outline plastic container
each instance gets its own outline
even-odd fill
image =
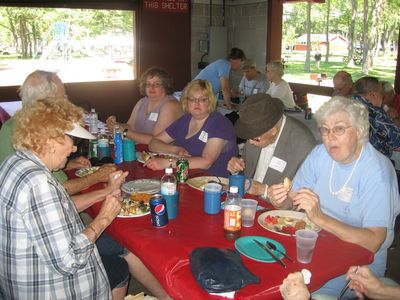
[[[173,168],[169,168],[171,167],[165,169],[165,174],[162,176],[161,181],[161,194],[164,195],[174,195],[176,194],[177,186],[177,180],[173,173]]]
[[[97,135],[98,131],[98,115],[94,108],[92,108],[90,113],[89,116],[89,130],[91,134]]]
[[[110,151],[109,138],[105,131],[105,129],[101,129],[98,138],[98,143],[97,148],[98,158],[101,159],[104,157],[110,157]]]
[[[225,201],[224,214],[224,235],[226,239],[231,240],[235,240],[240,237],[241,231],[241,197],[238,192],[238,186],[231,186],[229,192]]]
[[[114,162],[117,164],[119,164],[123,162],[123,135],[119,125],[117,125],[115,126],[114,135]]]

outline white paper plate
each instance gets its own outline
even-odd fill
[[[306,228],[314,231],[319,232],[321,229],[310,221],[305,213],[296,211],[286,210],[271,210],[273,211],[268,211],[261,214],[258,218],[258,222],[261,226],[269,231],[274,232],[278,234],[289,236],[295,236],[294,232],[285,232],[284,229],[285,226],[291,227],[295,226],[296,222],[302,221],[306,222]],[[284,218],[290,218],[291,222],[288,222],[276,224],[272,224],[265,221],[268,216],[283,218],[280,220],[284,221],[289,220]],[[290,228],[290,230],[294,231],[294,229]]]
[[[161,183],[160,180],[154,179],[140,179],[132,181],[126,182],[121,186],[121,190],[126,193],[130,194],[134,192],[143,193],[155,194],[160,192],[160,187]]]
[[[163,157],[167,158],[169,157],[174,158],[178,158],[179,156],[175,154],[169,153],[158,153],[148,152],[152,155],[150,156],[159,157]],[[144,163],[144,161],[142,157],[142,152],[137,151],[136,154],[136,158],[138,162]]]
[[[117,215],[118,218],[136,218],[148,215],[150,214],[150,211],[145,213],[140,214],[128,215]]]
[[[84,168],[78,169],[75,173],[76,176],[79,177],[84,177],[88,175],[93,173],[99,169],[99,168],[97,165],[96,167]]]
[[[188,179],[187,184],[193,188],[198,190],[203,191],[206,184],[211,181],[214,182],[219,183],[221,182],[223,189],[228,190],[229,190],[229,180],[228,178],[213,176],[198,176],[200,177],[196,177]]]

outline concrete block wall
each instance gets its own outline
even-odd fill
[[[212,18],[210,15],[210,5],[209,1],[192,1],[191,32],[191,69],[192,79],[200,71],[197,65],[204,53],[199,51],[199,40],[203,40],[208,38],[208,28],[210,25],[215,26],[227,26],[228,30],[227,45],[227,49],[234,47],[242,48],[247,57],[255,60],[258,68],[261,72],[265,72],[266,56],[267,14],[267,0],[250,0],[246,1],[230,0],[225,0],[225,19],[223,16],[223,8],[222,1],[212,1]],[[241,77],[241,71],[237,74],[233,74],[233,81],[237,77]],[[203,60],[209,62],[206,55]]]

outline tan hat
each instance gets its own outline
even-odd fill
[[[247,59],[244,63],[242,69],[242,70],[246,70],[252,68],[256,68],[256,64],[254,60],[250,59]]]
[[[284,104],[279,98],[272,98],[269,94],[260,93],[248,97],[245,101],[239,108],[239,118],[235,124],[235,130],[238,137],[244,139],[251,139],[259,136],[274,127],[281,118],[284,111]]]
[[[84,128],[80,125],[76,123],[73,123],[74,126],[72,130],[68,132],[65,132],[65,134],[76,137],[86,139],[95,139],[97,138],[90,133]]]

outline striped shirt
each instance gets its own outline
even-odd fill
[[[62,185],[54,178],[49,170],[33,153],[17,151],[0,165],[0,299],[111,299],[111,292],[106,273],[96,248],[83,232],[84,227],[72,201]]]

